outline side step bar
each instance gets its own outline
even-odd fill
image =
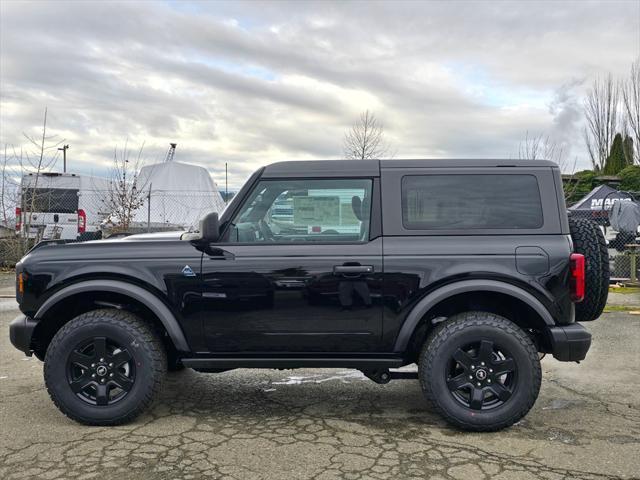
[[[187,367],[197,369],[222,369],[245,368],[280,368],[284,369],[303,368],[349,368],[363,370],[378,370],[401,367],[405,363],[401,357],[376,358],[358,357],[336,357],[332,358],[314,357],[259,357],[219,357],[217,358],[185,358],[181,359],[182,364]]]

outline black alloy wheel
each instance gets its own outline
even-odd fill
[[[135,363],[129,351],[114,340],[106,337],[95,337],[80,344],[70,353],[67,364],[67,379],[72,390],[78,397],[89,404],[101,406],[111,405],[123,399],[133,387],[135,380]]]
[[[493,341],[487,340],[480,341],[457,349],[450,360],[447,372],[447,386],[452,395],[461,405],[474,410],[487,410],[501,406],[511,397],[517,384],[517,367],[512,357],[503,349],[495,345]]]

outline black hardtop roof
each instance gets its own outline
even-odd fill
[[[266,166],[262,176],[267,177],[306,176],[374,176],[379,175],[380,163],[378,160],[310,160],[308,161],[284,161],[271,164]]]
[[[380,169],[407,168],[477,168],[500,167],[557,167],[556,163],[546,160],[479,159],[414,159],[408,160],[395,159],[391,160],[323,160],[285,161],[274,163],[266,166],[262,176],[267,177],[300,176],[374,176],[379,174]]]

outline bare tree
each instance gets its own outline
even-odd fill
[[[343,150],[345,159],[379,159],[389,155],[389,147],[384,138],[384,127],[377,119],[374,114],[367,110],[360,114],[359,118],[345,135],[343,142]]]
[[[19,153],[12,146],[12,155],[7,154],[9,146],[5,144],[2,165],[0,182],[2,216],[1,221],[8,227],[13,219],[10,212],[13,207],[21,207],[23,217],[14,219],[18,224],[22,220],[22,227],[5,252],[5,261],[16,262],[30,247],[34,241],[38,241],[40,234],[34,236],[31,230],[32,220],[32,215],[41,199],[37,189],[41,179],[42,173],[54,165],[58,157],[58,146],[66,140],[56,141],[56,135],[47,135],[47,110],[45,107],[43,119],[42,130],[36,134],[22,133],[28,142],[27,147],[19,149]],[[30,183],[26,186],[21,184],[21,180],[26,173],[30,174]]]
[[[137,210],[143,205],[148,194],[144,180],[140,178],[140,173],[143,162],[142,156],[144,144],[139,149],[136,157],[130,160],[130,151],[126,141],[123,149],[119,151],[117,147],[114,151],[113,165],[110,177],[108,190],[104,192],[103,207],[105,212],[110,212],[106,222],[111,228],[112,232],[125,232],[130,228]]]
[[[558,165],[562,172],[569,173],[573,173],[577,162],[576,158],[572,162],[566,158],[565,152],[563,146],[553,140],[547,135],[540,134],[531,136],[527,131],[524,141],[520,142],[518,155],[520,159],[539,160],[547,160],[552,161]]]
[[[630,74],[626,80],[622,82],[622,91],[624,122],[627,130],[633,139],[634,151],[633,159],[630,159],[630,162],[640,163],[640,57],[631,65]]]
[[[33,179],[29,186],[30,195],[24,196],[24,192],[20,192],[29,204],[23,206],[27,211],[24,221],[24,230],[25,248],[27,247],[32,221],[32,214],[39,200],[37,191],[39,182],[42,172],[55,164],[58,156],[58,146],[62,144],[65,140],[55,141],[56,136],[47,136],[47,108],[45,108],[41,135],[36,136],[23,133],[24,136],[32,146],[33,150],[27,150],[19,158],[19,163],[21,172],[29,172],[33,174]],[[55,153],[50,154],[51,150]]]
[[[564,148],[549,137],[542,134],[532,136],[527,132],[524,140],[520,143],[518,153],[519,159],[536,160],[547,160],[552,161],[558,165],[561,171],[571,175],[571,178],[564,190],[565,198],[570,198],[580,182],[573,176],[578,159],[574,159],[571,163],[565,156]]]
[[[15,207],[21,206],[21,193],[20,189],[21,179],[24,172],[22,167],[24,163],[23,156],[23,152],[17,153],[15,147],[5,144],[0,172],[0,207],[1,213],[0,222],[6,227],[13,228],[15,219]]]
[[[519,159],[538,160],[549,160],[553,161],[559,165],[564,162],[563,153],[563,148],[551,140],[550,137],[542,134],[536,135],[531,135],[527,131],[524,140],[519,145]]]
[[[15,206],[10,200],[11,194],[9,189],[13,186],[11,183],[9,165],[9,157],[7,154],[7,149],[8,147],[5,143],[2,167],[0,174],[0,206],[2,218],[1,219],[2,223],[5,227],[9,227],[9,212],[11,208]]]
[[[587,126],[584,131],[585,140],[594,170],[603,170],[613,139],[617,132],[618,123],[619,85],[613,78],[611,74],[603,79],[598,78],[594,81],[586,96],[584,103],[584,109]]]

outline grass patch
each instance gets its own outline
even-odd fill
[[[612,293],[629,294],[633,294],[640,295],[640,287],[609,287],[609,292]]]
[[[605,313],[619,312],[640,311],[640,306],[624,305],[606,305],[603,311]]]

